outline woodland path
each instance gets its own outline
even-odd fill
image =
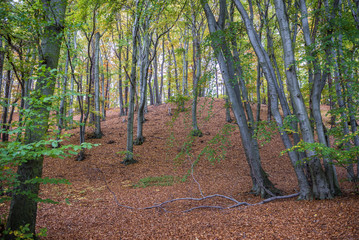
[[[227,210],[199,209],[186,213],[180,212],[200,205],[210,205],[229,206],[231,202],[217,198],[200,202],[180,201],[166,205],[167,212],[161,209],[133,210],[118,206],[107,185],[115,195],[120,204],[140,208],[151,206],[175,198],[186,197],[201,198],[197,184],[190,175],[185,183],[179,181],[189,170],[195,158],[216,134],[220,132],[225,123],[224,100],[210,100],[201,98],[198,109],[202,110],[199,125],[204,137],[194,139],[192,147],[193,158],[185,157],[177,161],[172,160],[180,152],[190,130],[190,111],[181,113],[171,128],[171,117],[167,114],[169,105],[149,106],[144,129],[145,143],[134,148],[137,164],[126,166],[120,164],[122,158],[118,152],[125,150],[126,130],[127,123],[118,117],[118,108],[107,111],[107,120],[102,123],[102,130],[105,135],[102,139],[86,139],[90,142],[102,145],[87,151],[87,159],[82,162],[74,162],[74,157],[63,159],[44,159],[44,176],[69,179],[72,185],[48,185],[42,186],[41,196],[51,198],[60,202],[56,205],[50,204],[39,204],[37,224],[39,229],[44,227],[48,228],[48,236],[43,239],[245,239],[359,239],[359,197],[353,184],[344,181],[345,170],[338,168],[344,195],[331,200],[313,201],[298,201],[294,198],[275,201],[261,205],[235,208]],[[231,123],[234,127],[229,136],[231,143],[224,160],[213,164],[202,157],[194,171],[195,178],[201,186],[204,195],[220,194],[232,197],[240,201],[252,203],[261,202],[260,198],[249,193],[251,187],[249,172],[240,140],[238,127]],[[284,148],[278,135],[260,149],[263,166],[276,186],[286,194],[293,194],[298,190],[294,173],[287,156],[280,156],[280,151]],[[172,186],[152,186],[144,188],[133,188],[141,178],[164,175],[174,176],[175,182]],[[67,141],[74,144],[78,143],[78,128],[68,132],[74,135]],[[7,206],[1,205],[0,210],[1,215],[7,211]],[[263,104],[262,119],[266,119],[266,108]],[[209,113],[212,114],[209,120],[205,120]],[[93,131],[89,127],[87,132]],[[175,108],[172,104],[172,113]]]

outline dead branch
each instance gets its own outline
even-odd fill
[[[188,197],[171,199],[158,204],[153,205],[148,207],[140,208],[133,207],[120,204],[115,193],[111,189],[108,185],[106,180],[105,175],[99,168],[95,168],[102,176],[102,180],[104,181],[105,185],[108,190],[113,196],[116,203],[119,207],[123,207],[128,209],[139,210],[160,209],[166,212],[172,212],[165,209],[165,205],[175,202],[180,201],[193,201],[200,202],[207,199],[216,198],[216,197],[225,199],[233,202],[236,204],[226,207],[222,206],[210,205],[203,205],[195,207],[181,211],[183,213],[189,212],[197,209],[208,208],[222,210],[231,209],[236,208],[240,206],[254,206],[263,204],[268,203],[275,200],[291,198],[299,196],[299,193],[281,196],[277,196],[269,198],[257,203],[252,204],[245,202],[240,202],[235,199],[231,197],[219,194],[215,194],[201,197],[202,198],[194,198]]]

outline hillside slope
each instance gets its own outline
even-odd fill
[[[353,192],[354,187],[351,183],[341,182],[345,194],[333,200],[317,201],[297,201],[293,198],[250,207],[240,207],[228,210],[199,209],[186,213],[181,211],[202,205],[228,206],[234,203],[222,198],[217,198],[200,202],[190,201],[179,201],[166,205],[165,209],[158,208],[147,210],[129,209],[120,205],[142,208],[176,198],[187,197],[200,198],[199,184],[203,195],[220,194],[232,197],[240,201],[252,203],[261,202],[260,198],[250,194],[251,181],[240,138],[238,127],[234,124],[225,128],[225,113],[223,100],[201,99],[199,103],[199,127],[203,133],[203,137],[191,139],[188,135],[191,129],[190,111],[182,112],[174,119],[175,115],[168,117],[168,107],[175,113],[175,106],[167,104],[156,106],[149,106],[144,127],[145,144],[134,147],[135,158],[139,163],[127,166],[120,163],[123,159],[120,152],[126,150],[126,117],[119,118],[118,108],[107,111],[107,120],[102,122],[102,130],[105,136],[101,139],[86,139],[90,142],[102,144],[100,146],[86,151],[87,157],[83,162],[76,162],[74,157],[65,159],[44,159],[44,176],[69,179],[71,185],[50,185],[42,186],[41,196],[59,200],[59,205],[40,204],[38,214],[38,228],[46,227],[49,235],[44,239],[242,239],[359,239],[359,196]],[[295,193],[298,189],[294,172],[287,157],[279,154],[284,148],[277,134],[270,143],[261,146],[260,151],[263,166],[276,186],[286,194]],[[180,181],[206,146],[210,149],[215,149],[211,143],[223,129],[228,129],[230,143],[224,142],[226,154],[222,161],[210,162],[203,154],[194,168],[193,177],[189,174],[185,182]],[[142,188],[143,184],[151,184],[148,180],[157,180],[168,182],[170,186],[150,186]],[[74,144],[78,143],[78,128],[68,132],[74,135],[67,141]],[[345,175],[344,170],[337,168],[342,180]],[[189,155],[184,154],[175,159],[185,149],[189,149]],[[262,119],[266,119],[266,110],[263,104]],[[147,177],[148,181],[140,185],[139,181]],[[2,205],[1,212],[6,210]]]

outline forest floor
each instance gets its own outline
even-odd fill
[[[188,212],[182,211],[199,206],[229,206],[234,203],[219,197],[202,201],[178,201],[167,204],[162,208],[142,209],[171,199],[188,197],[201,198],[200,188],[204,196],[219,194],[231,197],[241,202],[255,203],[260,202],[260,198],[251,194],[251,180],[238,128],[234,123],[226,128],[224,100],[201,98],[199,104],[199,127],[204,136],[194,138],[188,137],[191,129],[191,110],[180,113],[177,117],[168,115],[168,107],[175,113],[175,106],[168,104],[148,107],[148,112],[145,116],[144,131],[145,141],[143,145],[134,146],[134,154],[138,163],[127,166],[120,164],[124,157],[119,152],[126,150],[126,117],[119,117],[119,109],[108,110],[106,120],[102,122],[103,139],[86,139],[86,141],[101,145],[86,151],[86,159],[81,162],[75,161],[75,157],[60,159],[46,158],[44,162],[44,177],[68,179],[72,185],[42,185],[41,190],[41,197],[56,200],[59,204],[39,204],[37,223],[38,229],[47,227],[48,233],[44,239],[245,239],[359,239],[359,196],[354,184],[346,181],[344,168],[337,167],[343,195],[332,200],[298,201],[294,198],[273,201],[262,205],[246,206],[223,210],[201,208]],[[298,191],[295,174],[287,156],[279,154],[284,148],[278,133],[271,141],[260,147],[262,165],[269,175],[272,182],[285,194],[292,194]],[[214,149],[219,153],[226,150],[226,156],[220,161],[209,161],[205,154],[199,154],[206,149]],[[212,144],[226,129],[230,143],[225,141],[222,149]],[[66,143],[77,144],[79,131],[78,128],[68,131],[72,136],[67,139]],[[8,205],[1,205],[0,214],[5,214],[8,210]],[[201,155],[194,168],[193,177],[189,172],[193,163]],[[262,119],[266,119],[266,106],[262,104]],[[188,148],[190,155],[179,153]],[[186,181],[180,181],[187,173],[188,177]],[[94,131],[89,126],[87,132]],[[129,206],[136,209],[130,209],[123,206]]]

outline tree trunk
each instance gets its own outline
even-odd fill
[[[3,39],[1,35],[0,36],[0,99],[2,94],[3,78],[3,69],[5,58],[5,51],[3,49]]]
[[[135,141],[135,145],[139,145],[143,144],[144,140],[143,133],[144,113],[144,109],[146,104],[147,98],[147,86],[148,72],[150,63],[149,58],[150,37],[148,32],[148,26],[145,24],[143,31],[146,32],[143,38],[142,45],[140,53],[140,100],[138,112],[137,123],[137,136]]]
[[[130,81],[130,90],[129,107],[127,127],[127,137],[126,156],[122,163],[126,165],[132,164],[137,162],[133,157],[133,133],[134,111],[135,100],[136,82],[136,71],[138,46],[137,39],[139,28],[139,19],[140,9],[138,8],[139,0],[136,0],[136,5],[133,28],[132,29],[132,39],[133,43],[131,72]]]
[[[233,0],[244,21],[249,38],[255,52],[259,61],[268,83],[268,90],[269,98],[271,101],[271,107],[270,107],[279,130],[281,131],[281,137],[284,144],[286,148],[291,148],[292,144],[287,133],[284,131],[282,131],[283,127],[283,120],[278,108],[278,97],[283,109],[284,116],[289,116],[291,115],[288,104],[285,97],[284,92],[280,91],[274,70],[268,55],[264,49],[256,32],[254,28],[253,23],[249,18],[247,13],[240,1],[236,0]],[[295,152],[288,152],[293,167],[296,173],[300,190],[300,199],[311,199],[311,193],[307,179],[303,171],[301,164],[298,164],[298,154]]]
[[[154,77],[153,76],[154,82],[154,91],[155,101],[156,105],[160,103],[159,84],[158,86],[158,67],[157,58],[157,54],[156,54],[153,61]]]
[[[321,76],[318,57],[315,52],[311,49],[313,44],[310,36],[310,32],[308,20],[307,15],[308,15],[305,0],[300,0],[300,6],[302,17],[302,26],[305,43],[308,49],[309,49],[308,54],[313,60],[308,62],[308,65],[312,65],[314,70],[314,75],[311,70],[313,69],[309,68],[310,74],[309,72],[310,79],[309,79],[312,84],[311,97],[311,109],[313,117],[315,121],[316,129],[319,141],[321,143],[328,147],[329,145],[325,133],[321,115],[320,106],[321,93],[325,85],[326,79],[330,70],[325,66],[323,70],[323,76]],[[337,178],[334,165],[330,159],[324,159],[324,164],[325,170],[331,191],[333,196],[340,194],[339,184]],[[326,59],[329,60],[329,58]]]
[[[69,120],[69,124],[72,125],[73,123],[73,104],[74,98],[73,94],[70,95],[69,104],[69,110],[68,114],[70,118]],[[71,67],[71,80],[70,87],[72,93],[74,90],[74,71],[75,66],[74,65],[72,69]],[[77,36],[77,31],[75,31],[74,36],[73,42],[74,46],[73,45],[75,52],[77,48],[77,41],[76,34]],[[75,55],[74,54],[72,62],[74,62],[74,60],[78,57]]]
[[[151,64],[149,71],[148,82],[148,87],[150,95],[150,105],[154,105],[154,97],[152,85],[152,76],[153,68]]]
[[[192,25],[193,47],[193,92],[192,113],[192,135],[201,137],[203,133],[199,130],[197,122],[197,103],[199,88],[198,90],[198,85],[201,75],[201,60],[200,37],[197,28],[197,24],[196,17],[194,12],[192,12]],[[193,4],[192,7],[193,9]]]
[[[100,139],[103,135],[102,131],[101,130],[101,123],[100,102],[100,75],[99,70],[100,50],[100,37],[101,37],[99,32],[95,32],[95,39],[94,60],[94,86],[95,84],[94,92],[95,112],[95,127],[94,136],[95,138]]]
[[[171,82],[172,76],[171,71],[172,71],[171,67],[172,65],[171,52],[172,51],[168,50],[168,58],[167,75],[168,86],[167,99],[169,100],[171,96]]]
[[[4,100],[5,104],[4,102],[2,113],[2,128],[1,130],[3,131],[2,136],[2,142],[6,142],[9,141],[9,133],[8,135],[9,126],[7,123],[9,107],[10,107],[11,99],[11,93],[12,77],[11,70],[8,70],[7,73],[7,78],[5,83]]]
[[[237,124],[239,128],[243,146],[245,151],[246,159],[250,168],[253,186],[252,190],[257,194],[261,195],[261,197],[268,197],[279,193],[279,190],[275,188],[268,178],[267,174],[264,171],[261,166],[258,144],[256,139],[254,139],[249,128],[244,109],[242,103],[242,99],[238,83],[233,81],[235,78],[235,71],[233,57],[228,47],[228,44],[223,37],[221,38],[213,38],[212,45],[218,60],[222,74],[232,105],[232,109],[236,118]],[[218,31],[223,31],[224,27],[226,11],[226,4],[225,0],[220,0],[220,13],[218,23],[215,19],[209,5],[202,0],[202,5],[205,11],[208,22],[208,26],[211,34],[214,34]]]
[[[179,92],[180,86],[179,84],[177,68],[177,64],[176,57],[173,44],[171,40],[169,32],[168,33],[168,39],[170,43],[171,47],[171,51],[173,58],[174,67],[175,73],[175,78],[176,90],[178,94]]]
[[[65,112],[66,100],[67,85],[68,79],[68,72],[70,56],[69,57],[69,52],[68,50],[66,57],[65,69],[64,74],[62,86],[62,96],[59,109],[59,117],[58,128],[59,132],[58,135],[61,135],[62,131],[62,130],[65,126],[66,110]]]
[[[161,104],[162,102],[162,97],[164,81],[164,71],[165,55],[165,50],[164,37],[162,40],[162,48],[163,52],[162,55],[161,72],[161,80],[160,87],[159,98],[157,102],[157,104]]]
[[[183,48],[184,48],[183,55],[183,68],[182,85],[182,94],[186,96],[188,96],[188,59],[187,61],[188,50],[189,44],[187,39],[185,39],[187,33],[186,29],[188,28],[185,28],[185,31],[183,37],[184,37]]]
[[[274,0],[275,6],[276,14],[280,28],[281,37],[283,46],[285,64],[288,89],[291,95],[296,115],[299,121],[303,140],[308,143],[314,143],[314,137],[306,109],[297,79],[294,54],[292,45],[287,16],[284,4],[282,0]],[[307,154],[309,158],[309,166],[311,171],[313,183],[313,193],[315,198],[324,199],[332,198],[332,196],[329,185],[319,159],[316,157],[316,153],[308,149]]]
[[[11,202],[9,214],[7,222],[7,229],[17,230],[22,226],[29,224],[29,229],[31,233],[35,233],[36,218],[37,212],[37,202],[33,196],[37,197],[39,192],[39,183],[24,183],[29,180],[42,177],[43,155],[30,159],[18,166],[17,170],[19,185],[17,188],[21,193],[14,194]],[[44,34],[42,37],[40,62],[45,65],[46,69],[55,69],[57,68],[60,51],[61,41],[62,38],[58,37],[62,30],[61,26],[65,16],[66,1],[62,0],[43,0],[44,13],[47,17],[45,18],[48,22],[44,30]],[[31,128],[28,128],[25,133],[25,144],[34,143],[45,139],[46,133],[48,128],[49,110],[51,103],[47,102],[40,106],[29,106],[32,112],[34,117]],[[47,71],[43,73],[44,77],[40,77],[36,85],[35,93],[39,99],[48,97],[53,95],[56,80]],[[25,195],[22,192],[30,193]],[[10,235],[8,238],[12,238]]]

